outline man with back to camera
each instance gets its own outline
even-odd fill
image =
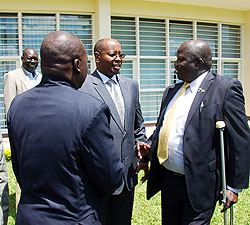
[[[97,213],[100,199],[104,196],[109,196],[122,182],[123,168],[113,144],[113,138],[110,132],[109,122],[110,118],[110,112],[107,105],[87,94],[75,90],[82,86],[87,74],[87,56],[85,48],[79,38],[69,32],[57,31],[46,36],[41,47],[41,66],[43,77],[39,85],[17,96],[12,102],[8,115],[8,128],[11,147],[13,170],[22,190],[21,197],[17,212],[16,225],[32,225],[36,224],[47,225],[67,224],[71,225],[82,224],[100,225]],[[109,146],[104,150],[103,146]]]
[[[147,164],[141,161],[137,168],[137,154],[135,146],[136,142],[142,142],[146,141],[145,129],[139,101],[139,91],[137,82],[131,79],[126,78],[122,76],[118,76],[123,60],[125,56],[122,52],[122,48],[120,44],[116,39],[106,38],[98,41],[95,45],[94,50],[96,66],[96,70],[92,74],[87,76],[86,81],[80,90],[89,93],[104,102],[109,106],[111,113],[111,120],[110,125],[116,149],[120,155],[120,159],[124,166],[124,171],[123,184],[115,191],[111,197],[104,199],[102,206],[102,223],[105,225],[130,225],[131,221],[134,195],[134,188],[137,183],[137,174],[140,169],[145,170],[145,175],[141,181],[145,181],[147,174]],[[108,150],[108,145],[103,147]]]
[[[177,52],[177,59],[175,63],[175,69],[179,79],[184,82],[169,86],[164,92],[160,111],[155,132],[147,142],[151,145],[151,165],[147,189],[147,198],[149,199],[161,189],[162,215],[162,224],[172,225],[201,224],[209,224],[217,201],[220,195],[221,185],[220,147],[219,132],[216,128],[216,121],[224,120],[226,124],[225,132],[227,137],[228,149],[226,173],[227,186],[226,197],[226,203],[221,212],[225,211],[238,200],[238,193],[249,186],[249,149],[250,134],[244,107],[244,98],[241,84],[238,80],[221,76],[210,72],[212,64],[212,51],[206,42],[197,40],[193,40],[182,43]],[[144,156],[150,147],[141,143],[138,148]]]

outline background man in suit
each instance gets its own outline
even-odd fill
[[[82,86],[81,90],[91,94],[107,104],[111,111],[111,120],[110,125],[116,149],[120,156],[121,161],[125,167],[124,172],[123,183],[113,194],[110,198],[106,198],[102,207],[105,216],[108,211],[108,217],[102,217],[103,224],[114,225],[127,225],[131,224],[131,220],[134,194],[134,188],[137,183],[136,167],[138,172],[142,167],[147,173],[147,163],[140,162],[140,163],[137,169],[137,153],[134,147],[137,142],[143,142],[146,140],[145,131],[139,100],[139,91],[137,82],[133,80],[117,75],[120,71],[123,60],[125,56],[122,52],[121,44],[117,40],[111,39],[101,39],[96,44],[94,48],[95,59],[97,70],[92,74],[87,76],[86,82]],[[109,146],[102,146],[107,150]]]
[[[23,56],[21,57],[22,61],[22,66],[19,68],[9,72],[4,75],[3,87],[4,91],[4,97],[5,111],[7,115],[11,102],[16,95],[20,94],[29,89],[37,85],[41,80],[42,75],[36,71],[36,69],[38,65],[38,54],[36,50],[32,48],[26,48],[23,53]]]
[[[75,90],[82,86],[87,74],[87,54],[82,42],[74,35],[67,32],[60,31],[49,34],[44,40],[41,47],[41,66],[43,77],[39,85],[17,96],[12,102],[7,118],[12,157],[13,169],[22,191],[16,218],[16,224],[29,225],[40,224],[52,225],[63,224],[100,225],[97,214],[100,198],[110,194],[122,184],[123,167],[115,150],[109,125],[110,113],[108,106],[97,99],[87,94]]]
[[[36,71],[36,69],[38,65],[38,54],[36,50],[32,48],[26,48],[23,52],[23,54],[21,58],[22,60],[22,66],[19,68],[9,72],[4,75],[3,85],[4,95],[4,99],[6,118],[11,103],[15,96],[22,93],[27,90],[30,89],[40,83],[42,76],[41,74]],[[20,198],[21,191],[19,186],[17,183],[16,190],[16,208],[17,208]]]
[[[237,80],[220,76],[209,71],[212,64],[212,54],[209,45],[201,40],[183,42],[177,52],[177,59],[175,63],[175,69],[179,79],[183,82],[168,87],[164,92],[156,129],[151,138],[151,166],[147,188],[147,198],[149,199],[161,189],[162,207],[162,224],[174,225],[187,224],[209,224],[221,189],[221,172],[220,159],[219,132],[215,125],[217,120],[224,120],[226,124],[226,132],[229,150],[228,154],[226,171],[227,177],[227,202],[222,212],[238,201],[238,192],[249,185],[249,162],[250,134],[244,107],[244,99],[240,82]],[[182,89],[187,84],[186,92],[178,96]],[[142,150],[148,150],[148,146],[142,145]],[[164,157],[162,157],[161,150],[166,153]]]

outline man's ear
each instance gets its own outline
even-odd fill
[[[80,60],[78,59],[74,59],[73,64],[73,71],[80,73],[81,72],[80,67]]]
[[[198,69],[204,64],[204,60],[202,58],[198,58],[195,63],[196,67],[196,69]]]
[[[100,53],[96,51],[95,53],[94,51],[95,61],[97,63],[101,62],[100,61]]]

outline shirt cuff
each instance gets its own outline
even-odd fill
[[[231,188],[231,187],[227,185],[227,189],[235,193],[243,192],[242,191],[242,189]]]

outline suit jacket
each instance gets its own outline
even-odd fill
[[[7,115],[11,102],[15,96],[22,93],[27,90],[32,88],[33,86],[33,84],[27,75],[22,68],[23,67],[21,67],[17,69],[9,72],[4,75],[3,87],[4,91],[4,97],[5,111]],[[39,72],[38,74],[38,78],[37,78],[40,83],[42,76]]]
[[[22,190],[16,218],[16,224],[32,225],[37,224],[51,225],[64,224],[88,224],[99,225],[97,212],[100,199],[111,194],[122,183],[123,167],[115,150],[109,125],[110,113],[107,105],[85,93],[75,90],[70,83],[48,76],[44,76],[41,83],[37,86],[15,97],[10,108],[7,121],[11,148],[13,169],[18,182]]]
[[[123,128],[115,105],[108,91],[97,72],[96,70],[93,74],[87,76],[86,80],[80,90],[90,94],[104,102],[108,105],[111,112],[111,123],[110,121],[111,132],[114,138],[114,143],[117,151],[124,166],[124,180],[127,187],[130,191],[137,183],[137,177],[135,172],[137,165],[137,151],[135,145],[137,142],[146,141],[145,130],[144,124],[139,101],[139,91],[137,82],[131,79],[120,76],[118,76],[120,86],[122,94],[124,99],[125,113],[125,128]],[[119,194],[122,190],[122,188],[118,189],[115,194]]]
[[[240,189],[247,188],[249,183],[250,134],[244,107],[244,99],[240,82],[236,80],[228,78],[209,72],[201,84],[193,102],[186,121],[183,139],[183,152],[185,177],[188,194],[193,208],[197,211],[202,211],[207,210],[213,207],[218,198],[219,191],[221,190],[221,176],[220,155],[219,132],[215,125],[217,120],[224,120],[226,124],[225,132],[227,135],[228,149],[226,174],[227,183],[230,187]],[[161,189],[161,168],[156,154],[158,145],[159,133],[163,121],[166,108],[171,99],[183,83],[179,83],[171,86],[166,89],[163,95],[161,107],[156,129],[150,140],[152,145],[151,165],[147,189],[147,198],[149,199]]]

